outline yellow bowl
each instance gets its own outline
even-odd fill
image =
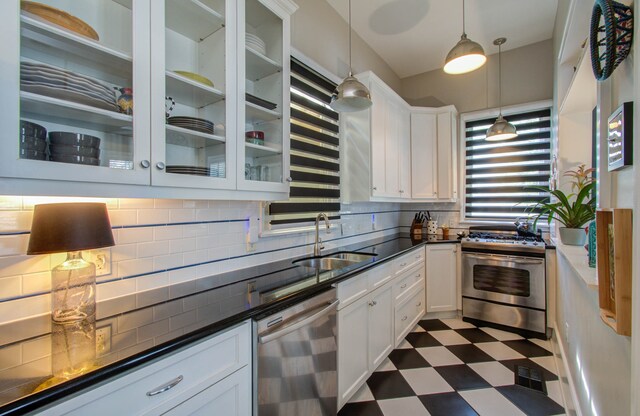
[[[212,81],[205,77],[196,73],[194,73],[187,71],[180,71],[176,70],[172,72],[180,75],[200,83],[207,85],[211,87],[215,87]]]

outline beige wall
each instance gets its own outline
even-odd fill
[[[292,46],[299,51],[339,77],[344,78],[348,73],[348,25],[342,17],[324,0],[295,0],[299,8],[292,17],[291,34]],[[353,31],[353,74],[371,70],[399,94],[401,90],[401,83],[399,78],[380,56],[372,49]]]
[[[498,107],[498,53],[489,56],[487,64],[478,70],[464,75],[448,75],[440,69],[402,79],[402,96],[412,105],[436,106],[454,104],[460,113]],[[508,51],[502,52],[502,87],[503,95],[502,104],[505,106],[537,101],[552,98],[553,78],[553,41],[547,40]],[[485,46],[485,50],[495,50],[495,45],[490,48]]]

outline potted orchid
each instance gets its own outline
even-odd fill
[[[565,226],[559,227],[561,243],[568,245],[584,245],[586,240],[585,225],[595,218],[596,203],[594,189],[595,191],[596,183],[592,176],[593,168],[585,169],[585,165],[581,164],[576,169],[565,172],[563,176],[571,178],[571,193],[567,194],[558,189],[551,191],[546,188],[538,187],[534,189],[547,192],[554,197],[555,201],[537,203],[533,208],[539,210],[534,222],[534,229],[539,220],[546,217],[549,224],[554,219]]]

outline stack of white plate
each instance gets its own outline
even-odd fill
[[[246,37],[245,39],[247,47],[261,54],[266,55],[266,45],[264,41],[257,36],[246,32]]]
[[[40,63],[21,62],[21,70],[20,77],[22,90],[91,106],[114,111],[118,111],[115,93],[114,89],[92,78],[60,68]]]

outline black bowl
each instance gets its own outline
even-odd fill
[[[20,148],[19,155],[21,159],[43,160],[47,160],[47,156],[45,152],[41,152],[36,150],[24,149]]]
[[[69,132],[61,132],[49,132],[49,139],[50,143],[56,145],[79,146],[99,148],[100,144],[100,138],[84,134]]]
[[[41,139],[46,139],[47,133],[46,128],[40,125],[24,120],[20,120],[20,136],[26,136],[33,137]]]
[[[21,149],[34,150],[41,152],[45,152],[47,147],[47,143],[45,139],[41,139],[34,137],[25,136],[21,136],[19,144]]]
[[[100,148],[81,146],[75,146],[57,145],[51,144],[49,148],[51,155],[63,155],[80,156],[84,156],[92,158],[99,158],[100,154]]]

